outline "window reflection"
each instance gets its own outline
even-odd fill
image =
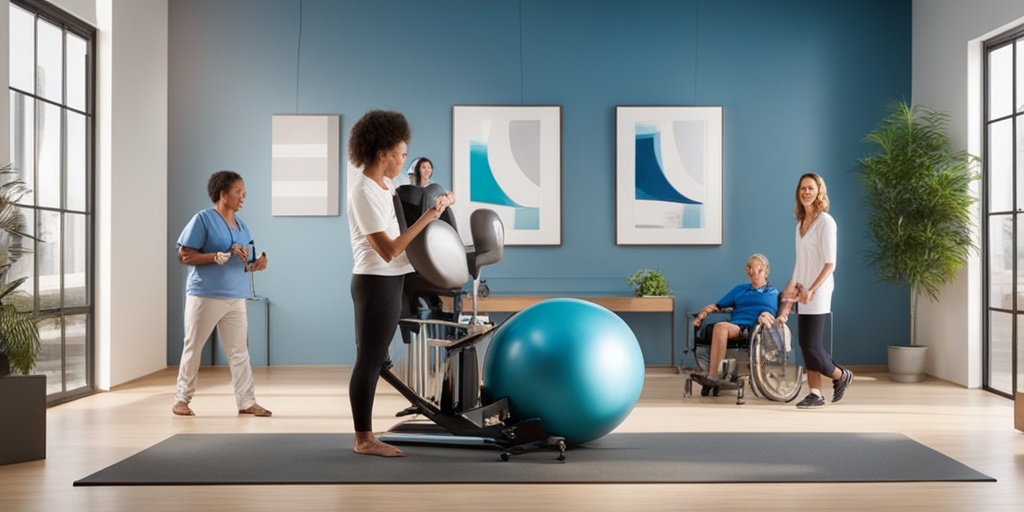
[[[61,108],[41,101],[37,101],[36,149],[37,171],[38,177],[34,187],[38,206],[60,208],[61,179]]]
[[[10,87],[29,92],[34,92],[33,82],[34,76],[33,68],[34,55],[22,49],[34,47],[35,29],[35,22],[33,14],[12,4],[9,13],[9,20],[10,24],[9,35],[10,53],[9,51]]]
[[[88,323],[88,317],[84,314],[70,315],[65,318],[65,363],[66,389],[72,389],[81,388],[87,386],[87,357],[88,347],[87,343]]]
[[[35,99],[20,93],[11,92],[11,149],[12,163],[20,179],[30,186],[35,183],[35,126],[36,122]],[[23,205],[35,205],[35,191],[32,190],[18,202]]]
[[[67,98],[66,103],[68,107],[82,111],[86,109],[87,76],[86,71],[88,55],[87,54],[87,42],[82,38],[70,33],[66,36],[67,52]]]
[[[66,159],[66,209],[81,212],[86,211],[87,193],[86,177],[87,161],[86,116],[72,112],[67,112],[67,123],[66,144],[67,148]]]
[[[63,359],[62,334],[60,317],[50,317],[41,319],[37,323],[42,347],[33,373],[47,376],[47,394],[63,392]]]
[[[63,34],[60,28],[40,18],[37,24],[37,43],[36,93],[42,97],[59,103],[63,103]]]
[[[1013,315],[1008,313],[992,312],[990,316],[990,339],[988,355],[988,361],[990,372],[989,386],[996,391],[1008,393],[1013,389],[1012,382],[1012,373]]]
[[[989,308],[1009,309],[1013,307],[1012,301],[1014,292],[1013,269],[1014,254],[1013,250],[1012,217],[1008,215],[990,217],[989,230],[989,243],[987,252],[989,265]]]
[[[88,261],[86,251],[87,219],[85,215],[67,213],[65,217],[66,223],[64,234],[64,298],[63,307],[88,305],[88,298],[86,294],[86,274]]]

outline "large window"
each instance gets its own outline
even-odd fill
[[[93,107],[94,29],[49,4],[36,0],[14,0],[10,6],[10,78],[11,160],[21,179],[32,189],[20,202],[35,240],[31,252],[15,260],[8,278],[29,277],[21,287],[29,299],[24,306],[38,313],[42,351],[34,373],[47,375],[49,402],[56,403],[92,390],[93,275]]]
[[[985,123],[983,247],[986,272],[985,287],[985,388],[1008,397],[1024,383],[1020,373],[1024,370],[1021,346],[1024,336],[1024,217],[1024,29],[986,44],[985,103]]]

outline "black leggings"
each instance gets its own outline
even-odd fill
[[[818,372],[831,380],[836,366],[831,357],[823,348],[822,341],[824,325],[828,314],[798,314],[798,331],[799,341],[807,370]]]
[[[372,412],[376,387],[383,365],[388,357],[390,346],[398,324],[403,303],[402,296],[404,276],[385,276],[353,274],[350,287],[354,308],[355,331],[357,351],[349,386],[349,393],[355,432],[372,432]]]

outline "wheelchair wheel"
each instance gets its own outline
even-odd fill
[[[798,396],[802,387],[804,368],[796,363],[796,355],[789,340],[789,329],[785,326],[766,329],[759,324],[753,336],[750,349],[750,361],[752,381],[757,394],[773,401],[790,402]]]

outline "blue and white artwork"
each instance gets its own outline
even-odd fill
[[[619,245],[721,244],[722,181],[721,152],[721,107],[618,107],[616,111],[617,140],[617,209],[616,239]]]
[[[561,164],[560,107],[456,106],[453,110],[453,186],[457,199],[454,209],[458,225],[469,226],[469,215],[477,209],[487,208],[497,212],[505,228],[506,245],[557,245],[561,243]],[[469,243],[469,232],[461,232],[464,241]]]

